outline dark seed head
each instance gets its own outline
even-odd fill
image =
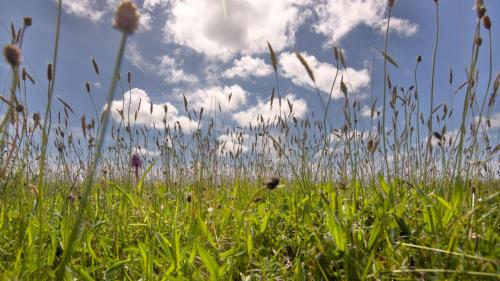
[[[49,64],[47,68],[47,78],[49,82],[53,80],[53,69],[52,64]]]
[[[491,26],[492,24],[490,19],[489,16],[486,15],[483,19],[483,24],[485,28],[485,29],[490,30],[491,28]]]
[[[189,203],[193,202],[192,201],[192,194],[191,193],[187,193],[186,196],[186,201]]]
[[[24,108],[25,109],[23,105],[21,104],[17,104],[16,109],[17,112],[20,113],[24,112]]]
[[[481,37],[477,37],[475,43],[477,44],[475,45],[481,46],[482,44],[482,38]]]
[[[32,18],[28,16],[26,17],[24,17],[23,22],[24,22],[24,26],[28,27],[32,25]]]
[[[266,188],[270,189],[271,190],[275,189],[279,184],[280,180],[279,178],[275,177],[272,178],[266,182]]]

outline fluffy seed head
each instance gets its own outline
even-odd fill
[[[137,29],[139,25],[139,15],[137,11],[137,8],[135,4],[128,0],[124,0],[118,7],[116,11],[113,23],[114,28],[117,29],[126,34],[130,34],[134,33]]]
[[[13,45],[6,45],[4,48],[3,53],[4,51],[4,56],[6,60],[12,67],[16,67],[20,64],[21,60],[21,51],[17,46]]]

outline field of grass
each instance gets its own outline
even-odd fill
[[[371,119],[374,130],[362,130],[356,127],[361,105],[352,99],[342,78],[332,73],[332,87],[341,86],[343,127],[333,128],[330,121],[333,100],[322,101],[323,111],[314,118],[296,119],[293,114],[293,105],[279,96],[279,68],[274,50],[268,42],[269,60],[277,76],[271,96],[271,106],[280,107],[280,114],[271,120],[261,119],[257,126],[241,128],[220,124],[221,120],[193,109],[184,99],[185,113],[198,124],[198,129],[188,134],[179,125],[156,128],[134,124],[138,113],[120,111],[121,123],[109,121],[111,107],[81,116],[81,137],[72,128],[73,105],[60,98],[54,98],[62,0],[59,0],[53,59],[47,68],[47,107],[44,113],[32,112],[26,106],[26,94],[33,79],[20,62],[24,32],[33,24],[27,17],[19,30],[12,24],[12,42],[4,48],[4,56],[11,69],[9,93],[0,97],[6,108],[0,129],[0,280],[385,280],[500,280],[500,202],[499,159],[500,145],[490,144],[489,129],[500,82],[500,75],[494,75],[492,69],[491,22],[481,1],[476,1],[477,25],[471,44],[472,51],[465,84],[454,85],[451,73],[449,83],[462,97],[454,106],[434,103],[434,67],[431,76],[430,104],[420,104],[417,74],[420,57],[415,62],[415,79],[408,88],[400,87],[388,77],[379,113],[373,100]],[[116,29],[123,34],[107,94],[107,104],[114,100],[119,87],[131,92],[133,82],[131,73],[119,75],[128,37],[137,29],[138,19],[134,6],[125,0],[118,8],[114,23]],[[379,52],[384,61],[384,73],[398,64],[391,56],[387,31],[385,45]],[[342,49],[333,48],[337,69],[347,69]],[[479,52],[490,59],[490,69],[478,69]],[[297,57],[314,83],[314,71],[298,52]],[[458,128],[449,128],[452,111],[462,118]],[[101,81],[99,64],[92,60],[95,72]],[[151,146],[159,150],[158,154],[145,153]],[[422,114],[423,107],[430,107],[430,117]],[[394,1],[388,0],[389,16]],[[440,38],[437,24],[435,41]]]

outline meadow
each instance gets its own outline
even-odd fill
[[[240,127],[228,124],[203,110],[195,110],[184,98],[184,114],[198,126],[190,132],[178,124],[160,127],[136,124],[138,108],[119,112],[121,122],[110,121],[111,106],[101,108],[93,103],[91,85],[86,84],[86,91],[95,111],[81,115],[78,133],[74,129],[74,116],[81,113],[71,103],[55,95],[54,86],[57,81],[62,4],[59,0],[52,61],[48,64],[45,80],[40,82],[22,64],[23,37],[33,23],[28,16],[19,24],[11,23],[11,41],[3,48],[4,62],[11,68],[11,76],[0,98],[3,105],[0,137],[0,280],[418,280],[500,280],[500,167],[500,145],[490,129],[500,82],[500,75],[493,72],[492,22],[482,1],[476,1],[474,12],[477,17],[474,36],[470,39],[470,60],[465,81],[456,82],[451,71],[448,81],[435,81],[434,63],[431,72],[419,73],[422,57],[416,55],[413,81],[392,81],[388,72],[399,68],[389,49],[389,19],[384,44],[378,51],[384,62],[383,100],[372,99],[370,117],[372,129],[361,129],[359,123],[361,103],[352,97],[339,71],[348,67],[342,48],[332,48],[332,60],[336,63],[337,73],[332,73],[332,90],[327,101],[317,92],[323,108],[303,119],[295,118],[293,104],[280,93],[277,55],[270,43],[268,60],[273,68],[276,79],[269,96],[271,107],[279,108],[279,114],[267,120],[261,115],[256,126]],[[139,18],[134,4],[124,0],[117,9],[113,25],[122,35],[106,94],[107,105],[119,94],[133,91],[134,74],[120,72],[128,39],[137,29]],[[33,112],[25,105],[34,83],[46,85],[46,107],[44,112]],[[434,83],[448,83],[457,97],[454,104],[434,102]],[[298,51],[296,55],[312,82],[316,82],[315,71]],[[420,75],[430,76],[431,89],[419,89]],[[147,104],[139,105],[150,107],[149,114],[168,114],[169,107],[159,109]],[[93,59],[91,67],[100,81],[103,66]],[[478,69],[479,55],[490,58],[489,68]],[[343,119],[343,126],[334,128],[331,121],[333,117]],[[339,88],[344,99],[334,100],[331,93]],[[420,95],[430,95],[430,104],[420,104]],[[452,114],[462,120],[455,128],[451,127]],[[388,0],[389,17],[395,1]],[[437,23],[435,41],[437,46],[440,33]],[[439,0],[434,2],[438,16]]]

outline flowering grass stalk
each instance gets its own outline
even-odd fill
[[[137,30],[139,18],[135,5],[128,1],[123,1],[117,9],[114,21],[114,25],[116,29],[120,30],[122,34],[116,59],[113,74],[110,85],[105,109],[102,115],[100,130],[96,147],[92,160],[85,179],[84,192],[80,204],[80,208],[75,221],[66,245],[61,262],[57,269],[56,280],[63,280],[66,265],[70,260],[74,245],[78,239],[81,227],[86,211],[94,182],[95,173],[99,160],[101,156],[102,148],[109,123],[109,116],[119,74],[125,49],[127,37]]]

